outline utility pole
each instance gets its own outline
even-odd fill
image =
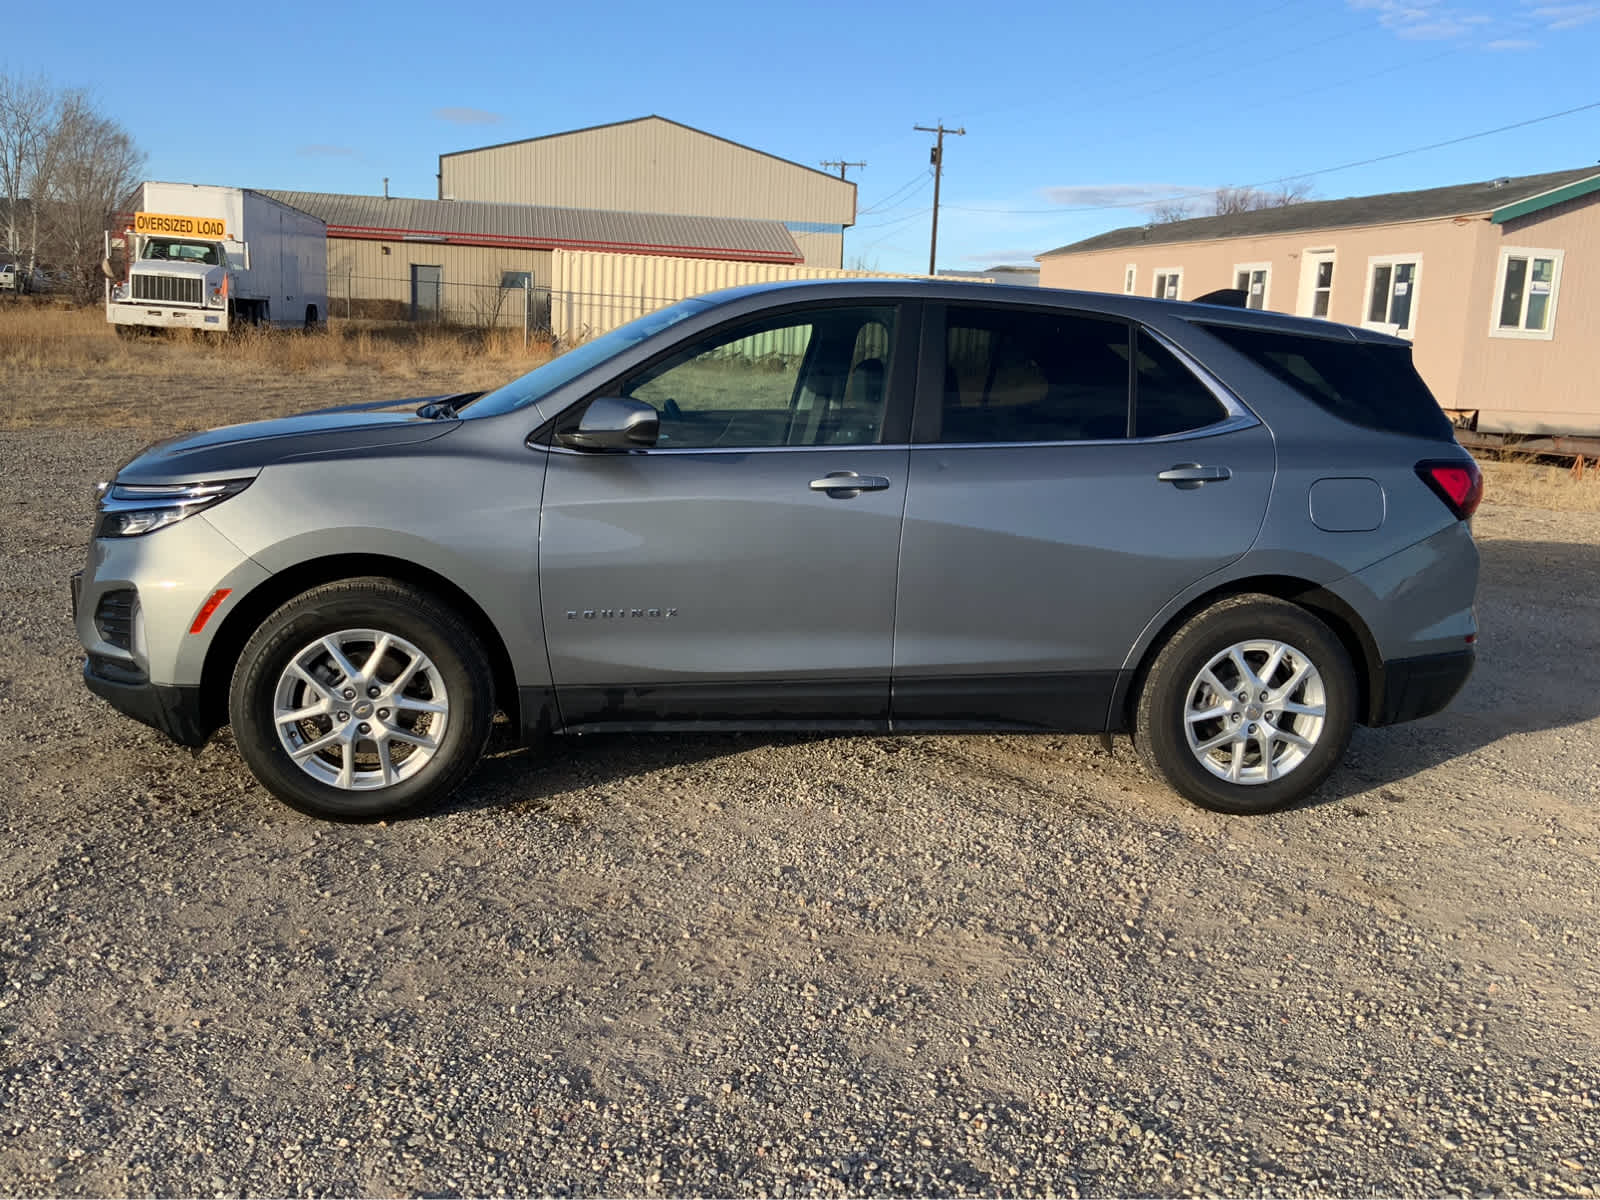
[[[826,160],[819,164],[824,168],[838,167],[840,180],[846,180],[846,169],[851,167],[864,169],[868,164],[863,161],[856,162],[852,161]]]
[[[936,274],[936,258],[940,188],[942,173],[942,154],[944,135],[964,136],[966,132],[964,128],[948,129],[941,122],[935,127],[914,126],[914,130],[937,133],[936,145],[931,152],[930,159],[935,168],[935,185],[933,202],[929,268],[928,274],[932,276]]]

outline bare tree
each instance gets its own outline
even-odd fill
[[[1171,200],[1155,206],[1150,210],[1152,224],[1165,224],[1189,219],[1194,215],[1188,202],[1183,200]]]
[[[72,90],[63,94],[51,144],[40,157],[48,168],[41,178],[40,205],[48,231],[46,239],[52,259],[67,273],[73,290],[80,298],[89,299],[95,292],[97,269],[103,253],[103,234],[111,217],[126,200],[138,180],[145,158],[122,125],[96,111],[86,93]]]
[[[1287,206],[1303,202],[1312,196],[1312,188],[1309,181],[1288,181],[1272,189],[1263,189],[1246,186],[1225,186],[1217,188],[1210,199],[1208,215],[1226,215]],[[1186,200],[1172,200],[1151,208],[1151,224],[1163,224],[1189,219],[1196,215]]]
[[[1312,189],[1310,183],[1302,180],[1283,183],[1271,190],[1248,187],[1225,186],[1217,189],[1213,197],[1212,208],[1213,215],[1226,215],[1287,206],[1303,202],[1311,195]]]
[[[29,208],[35,210],[34,176],[43,147],[51,137],[56,114],[56,97],[53,89],[40,79],[28,79],[0,73],[0,197],[5,203],[5,249],[15,262],[25,253],[29,267],[33,265],[36,252],[36,224],[23,221],[23,201],[27,199]]]

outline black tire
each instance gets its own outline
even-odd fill
[[[1134,720],[1134,743],[1145,768],[1199,806],[1230,814],[1263,814],[1301,800],[1320,786],[1345,753],[1354,723],[1358,694],[1357,679],[1346,648],[1324,622],[1299,606],[1267,595],[1249,594],[1222,600],[1194,616],[1173,635],[1154,657],[1138,697]],[[1191,689],[1212,661],[1232,647],[1254,640],[1283,643],[1306,658],[1321,680],[1322,723],[1308,751],[1287,743],[1267,742],[1267,752],[1277,763],[1283,755],[1303,755],[1280,777],[1252,783],[1231,781],[1210,771],[1188,742],[1186,717]],[[1249,723],[1259,694],[1244,702],[1231,690],[1220,702],[1239,705],[1238,713],[1195,724],[1197,741],[1222,732],[1237,714],[1240,729],[1282,730],[1297,736],[1313,719],[1266,710],[1267,723]],[[1240,754],[1252,756],[1241,772],[1256,769],[1262,757],[1259,742],[1253,740]],[[1230,662],[1222,664],[1212,677],[1234,685]],[[1286,684],[1293,661],[1287,656],[1273,677]],[[1246,661],[1259,670],[1269,665],[1245,655]],[[1232,745],[1215,753],[1232,759]],[[1209,709],[1210,700],[1198,700]]]
[[[306,309],[304,324],[304,328],[306,332],[314,332],[320,329],[321,325],[317,306],[313,305],[309,305]]]
[[[229,701],[230,719],[239,751],[259,781],[280,800],[309,815],[336,820],[364,821],[390,817],[437,804],[464,782],[479,761],[491,731],[495,706],[490,663],[478,639],[455,611],[431,593],[391,579],[367,576],[326,584],[299,595],[273,612],[247,641],[233,672]],[[320,780],[296,763],[279,735],[273,712],[281,681],[291,661],[318,639],[350,630],[369,630],[403,640],[424,655],[449,700],[444,733],[420,768],[391,784],[360,791]],[[330,748],[321,758],[325,763],[338,754],[347,771],[357,755],[403,772],[408,746],[385,739],[386,758],[379,758],[375,741],[361,741],[345,758],[341,747]],[[358,713],[359,695],[347,712],[319,715],[308,725],[289,726],[287,735],[313,741],[324,728],[358,723],[360,717],[388,717],[389,709]],[[426,734],[426,724],[408,729]],[[342,687],[329,693],[342,698]]]

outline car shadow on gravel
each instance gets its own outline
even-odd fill
[[[1478,605],[1481,632],[1473,675],[1446,711],[1421,721],[1377,729],[1358,728],[1344,764],[1307,804],[1329,803],[1397,783],[1510,737],[1577,725],[1600,717],[1600,688],[1591,669],[1600,656],[1600,544],[1505,540],[1480,542],[1482,566]],[[1399,802],[1406,798],[1398,791],[1384,798]]]
[[[658,772],[678,772],[701,763],[753,751],[857,735],[752,732],[691,734],[587,734],[576,737],[553,737],[522,747],[508,734],[492,742],[487,755],[468,783],[440,807],[417,813],[421,817],[499,808],[538,812],[562,820],[561,798],[569,793],[624,782]]]

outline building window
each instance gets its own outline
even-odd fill
[[[1495,300],[1490,333],[1494,336],[1549,340],[1553,335],[1559,285],[1564,251],[1556,250],[1507,248],[1501,251],[1497,276]]]
[[[516,271],[508,270],[502,272],[500,287],[504,289],[510,289],[523,290],[532,284],[532,273],[528,271]]]
[[[1268,307],[1268,289],[1270,274],[1270,265],[1265,263],[1236,264],[1234,288],[1246,294],[1246,307],[1252,309],[1264,309]]]
[[[1135,294],[1137,269],[1135,264],[1128,264],[1125,269],[1124,294],[1130,295]]]
[[[1334,275],[1335,255],[1333,251],[1307,251],[1303,259],[1302,278],[1301,314],[1326,319],[1331,312],[1331,293]]]
[[[1420,255],[1377,257],[1369,260],[1368,299],[1363,321],[1366,326],[1378,328],[1407,337],[1412,336],[1417,292],[1420,280]]]
[[[1161,299],[1176,300],[1180,298],[1181,279],[1182,273],[1180,268],[1170,268],[1156,271],[1154,282],[1153,297]]]

